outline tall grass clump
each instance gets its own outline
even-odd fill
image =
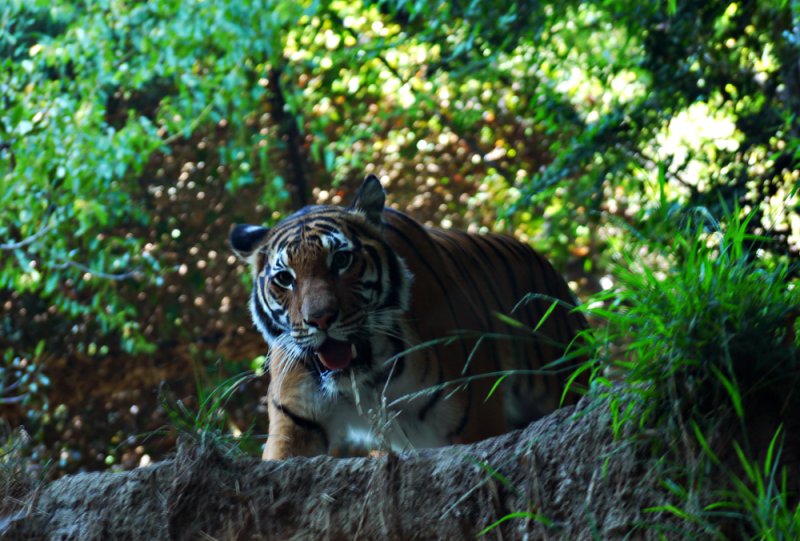
[[[171,427],[176,430],[180,438],[202,447],[210,447],[230,456],[253,454],[259,449],[260,445],[252,431],[252,427],[242,432],[231,423],[227,408],[229,402],[243,385],[257,377],[253,371],[245,372],[221,381],[206,384],[198,376],[196,370],[197,408],[189,407],[181,400],[173,396],[169,389],[162,387],[159,393],[160,402],[169,419]]]
[[[705,224],[689,218],[676,232],[671,243],[642,242],[623,252],[615,289],[598,294],[587,311],[607,321],[602,332],[596,333],[596,350],[601,358],[593,379],[598,386],[607,389],[615,411],[615,430],[632,421],[642,428],[661,427],[730,413],[741,419],[754,397],[767,395],[790,401],[800,366],[795,328],[800,309],[800,292],[792,281],[789,266],[776,260],[762,261],[746,248],[760,239],[746,233],[747,221],[733,217],[723,226],[705,216]],[[621,389],[613,384],[615,374],[625,381]]]
[[[795,475],[782,482],[785,471],[779,462],[782,439],[773,438],[785,423],[795,423],[800,356],[796,334],[800,295],[790,265],[774,257],[762,257],[753,247],[769,241],[747,233],[749,218],[739,219],[734,212],[720,225],[704,211],[696,211],[662,241],[643,240],[623,251],[615,289],[600,293],[588,305],[588,313],[607,322],[592,338],[599,358],[592,377],[594,389],[609,402],[615,435],[646,440],[659,466],[659,474],[680,505],[664,505],[653,510],[669,511],[705,525],[704,530],[716,537],[759,538],[768,526],[764,507],[787,510],[779,521],[785,533],[768,539],[790,538],[800,516],[794,505],[800,485]]]

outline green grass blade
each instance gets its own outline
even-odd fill
[[[512,375],[509,373],[504,375],[497,379],[487,394],[486,398],[484,399],[484,403],[488,402],[488,401],[502,382],[509,376]]]
[[[552,521],[541,515],[530,512],[516,512],[506,515],[479,532],[476,537],[481,537],[495,528],[504,522],[514,519],[522,518],[536,521],[546,526],[552,526]]]
[[[743,419],[744,413],[741,394],[734,380],[727,377],[714,365],[710,365],[710,370],[723,386],[731,399],[733,406],[738,417]]]
[[[540,328],[542,324],[546,321],[555,308],[559,305],[559,301],[557,300],[552,302],[550,306],[539,320],[539,321],[535,327],[533,332],[537,332]]]

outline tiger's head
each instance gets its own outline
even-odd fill
[[[352,368],[372,363],[377,339],[397,336],[396,321],[408,308],[411,276],[402,260],[387,245],[382,236],[382,216],[386,195],[377,177],[370,175],[365,179],[351,206],[309,206],[287,217],[272,228],[240,224],[231,229],[230,242],[235,253],[250,264],[254,280],[250,306],[254,322],[273,351],[280,348],[283,362],[303,363],[320,378],[338,375]]]

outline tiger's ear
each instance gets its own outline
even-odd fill
[[[364,212],[368,220],[375,225],[380,225],[386,197],[385,192],[378,178],[374,175],[370,173],[365,179],[356,194],[355,199],[351,206],[353,210]]]
[[[230,245],[237,256],[244,260],[248,260],[251,254],[258,248],[260,243],[267,235],[270,229],[266,227],[244,224],[235,224],[229,236]]]

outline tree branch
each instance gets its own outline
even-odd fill
[[[13,242],[0,244],[0,250],[16,250],[22,248],[31,244],[43,236],[52,228],[52,224],[48,224],[42,228],[36,233],[27,238],[17,242]]]
[[[138,268],[121,273],[114,274],[96,270],[80,263],[69,260],[62,259],[60,263],[53,265],[53,268],[60,269],[64,269],[70,267],[76,268],[97,277],[110,280],[118,281],[122,281],[133,278],[141,271]]]

